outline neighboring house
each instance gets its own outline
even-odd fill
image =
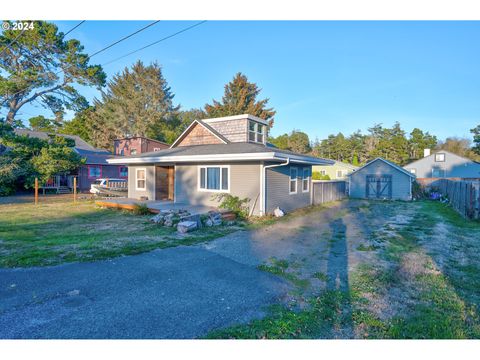
[[[134,136],[136,137],[131,137],[119,139],[114,140],[114,154],[118,156],[127,156],[134,155],[166,149],[170,147],[170,145],[160,141],[139,136]]]
[[[123,158],[107,159],[110,164],[124,163],[128,165],[128,197],[136,199],[167,200],[183,204],[218,206],[218,200],[214,199],[214,195],[227,194],[249,199],[248,205],[251,213],[257,215],[272,213],[275,208],[279,207],[287,211],[306,206],[311,205],[311,165],[333,164],[332,161],[299,154],[267,146],[268,123],[257,117],[245,114],[241,115],[193,121],[168,149]]]
[[[350,197],[357,198],[380,199],[412,200],[412,184],[415,179],[415,176],[401,167],[393,163],[382,158],[376,158],[349,175],[349,185]]]
[[[126,166],[122,164],[108,164],[107,159],[114,156],[106,150],[96,148],[86,142],[78,136],[61,134],[50,134],[46,132],[36,131],[25,129],[15,129],[15,134],[47,140],[53,135],[61,136],[74,141],[74,145],[73,150],[85,159],[85,163],[75,170],[64,174],[59,174],[48,180],[46,184],[42,184],[42,188],[49,189],[55,189],[59,192],[65,192],[70,191],[73,187],[73,177],[77,177],[77,188],[81,191],[89,190],[92,183],[99,178],[128,178],[128,170]]]
[[[438,151],[432,154],[427,150],[424,157],[409,164],[404,166],[405,169],[415,175],[416,175],[417,179],[430,178],[447,178],[470,179],[480,179],[480,163],[473,161],[469,159],[444,150]]]
[[[319,172],[322,176],[328,175],[331,180],[345,180],[349,174],[358,169],[358,167],[353,165],[338,161],[335,161],[333,165],[319,166],[313,166],[312,171],[315,172]]]

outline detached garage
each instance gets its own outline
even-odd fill
[[[350,197],[359,198],[392,200],[412,200],[412,184],[415,179],[414,175],[393,163],[382,158],[376,158],[349,175],[349,189]]]

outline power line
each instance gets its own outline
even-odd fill
[[[87,59],[88,61],[91,57],[100,53],[129,38],[135,35],[153,25],[154,25],[160,21],[154,21],[148,25],[128,35],[101,49],[93,54],[89,56],[87,54]],[[25,90],[21,90],[14,93],[10,96],[14,96],[24,91]],[[57,75],[64,71],[64,69],[61,69],[54,74]],[[70,33],[75,27],[69,31]],[[77,27],[81,24],[77,24],[77,25],[76,28]],[[66,68],[73,66],[74,65],[71,65]]]
[[[180,34],[200,25],[206,22],[206,20],[205,20],[183,29],[165,37],[147,45],[133,51],[114,59],[103,64],[101,66],[105,66],[138,52],[166,40]]]
[[[108,49],[125,40],[154,25],[158,23],[160,20],[159,21],[155,21],[144,27],[138,30],[133,33],[128,35],[109,45],[89,56],[90,59],[94,56]]]
[[[80,22],[64,34],[63,37],[64,38],[70,33],[73,31],[85,22],[85,20],[84,20]]]
[[[20,34],[17,35],[10,44],[5,45],[5,46],[2,50],[0,56],[2,56],[6,49],[13,45],[13,44],[17,42],[17,41],[24,32],[26,31],[27,27],[24,27],[20,33]]]

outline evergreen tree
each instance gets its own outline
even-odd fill
[[[213,100],[213,104],[205,104],[205,111],[208,117],[216,117],[229,116],[243,114],[250,114],[269,121],[270,127],[273,126],[275,111],[271,108],[266,108],[269,99],[257,100],[257,97],[261,90],[255,83],[249,82],[246,76],[239,72],[235,76],[232,81],[225,85],[225,91],[221,101]]]
[[[74,86],[75,84],[100,87],[104,85],[106,76],[102,69],[99,65],[88,65],[89,57],[83,51],[83,47],[77,39],[64,40],[64,33],[59,32],[55,24],[44,21],[33,21],[33,27],[23,31],[22,36],[18,36],[20,30],[5,30],[0,36],[0,46],[2,50],[0,56],[0,104],[7,110],[6,123],[14,124],[16,114],[24,105],[37,101],[55,114],[62,113],[66,110],[79,110],[87,106],[87,101]]]
[[[125,68],[122,73],[117,74],[108,82],[106,90],[102,92],[101,99],[94,99],[94,110],[81,115],[87,118],[78,120],[78,124],[84,125],[89,129],[92,142],[99,147],[109,148],[115,138],[133,136],[144,136],[167,142],[172,142],[178,134],[181,123],[179,116],[179,107],[173,104],[174,95],[163,75],[160,66],[156,63],[146,66],[139,60],[131,69]],[[76,131],[69,128],[70,132]]]
[[[477,125],[476,127],[470,130],[470,131],[473,135],[473,141],[474,145],[472,149],[478,155],[480,155],[480,125]]]

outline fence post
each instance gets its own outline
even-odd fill
[[[76,203],[77,199],[77,180],[75,176],[73,179],[73,191],[74,203]]]
[[[34,199],[35,205],[38,205],[38,178],[35,178],[35,192]]]

